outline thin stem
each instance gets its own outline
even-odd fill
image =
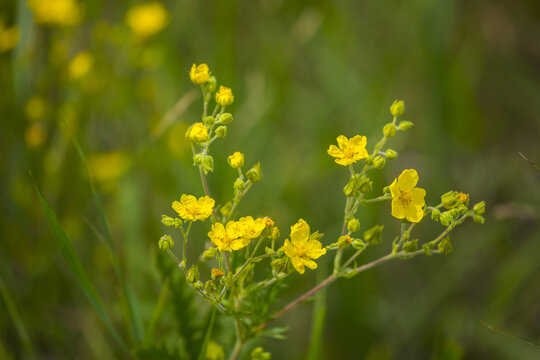
[[[229,360],[236,360],[240,354],[241,349],[243,344],[242,342],[241,335],[239,320],[235,320],[235,324],[236,340],[235,344],[230,356],[229,355]]]
[[[391,199],[392,197],[387,195],[383,195],[376,198],[370,199],[362,199],[358,200],[358,203],[362,205],[379,202]]]
[[[182,253],[183,258],[183,262],[184,266],[187,266],[186,252],[187,248],[188,236],[193,222],[191,220],[188,224],[188,226],[185,233],[184,232],[183,250],[183,255]]]
[[[201,181],[205,195],[209,197],[211,197],[208,186],[205,174],[204,173],[202,166],[199,166],[199,170]],[[213,208],[213,212],[212,214],[213,220],[217,220],[217,215],[215,209],[216,208]]]

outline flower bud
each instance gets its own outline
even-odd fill
[[[383,133],[386,137],[390,138],[396,135],[396,126],[392,123],[387,123],[383,128]]]
[[[440,219],[441,213],[439,209],[435,208],[434,208],[431,213],[431,219],[435,221],[439,221]]]
[[[205,173],[212,172],[214,168],[214,164],[213,157],[209,155],[207,155],[203,157],[202,162],[202,166],[205,172]]]
[[[216,79],[214,76],[210,76],[208,80],[204,86],[204,91],[209,94],[213,93],[216,91],[217,83]]]
[[[395,100],[391,106],[390,109],[391,114],[395,117],[399,117],[399,116],[403,115],[405,109],[404,102],[401,100]]]
[[[193,157],[193,164],[194,166],[198,166],[202,165],[203,156],[200,154],[194,154]]]
[[[465,205],[461,204],[460,204],[455,208],[453,209],[454,211],[455,209],[458,214],[459,215],[464,215],[468,210],[468,209]]]
[[[215,96],[216,103],[224,107],[232,104],[234,100],[234,97],[230,88],[221,85],[218,91]]]
[[[447,237],[440,241],[437,246],[438,249],[441,253],[446,255],[451,253],[453,249],[453,247],[448,236]]]
[[[256,183],[260,181],[262,176],[262,174],[260,168],[260,162],[259,162],[251,168],[246,174],[246,176],[251,182],[252,183]]]
[[[190,140],[196,143],[201,143],[207,141],[209,136],[208,133],[208,128],[203,124],[199,122],[198,122],[194,124],[188,129],[187,136]]]
[[[282,270],[284,266],[284,261],[281,259],[273,259],[271,263],[271,268],[276,271],[282,271]]]
[[[449,191],[441,196],[441,201],[443,205],[446,209],[449,209],[455,206],[458,202],[458,192],[456,191]]]
[[[359,220],[355,218],[352,218],[348,220],[347,225],[348,231],[351,233],[357,232],[360,228],[360,224]]]
[[[374,158],[373,165],[374,167],[378,169],[384,168],[386,160],[385,159],[383,156],[377,156]]]
[[[193,288],[196,290],[200,290],[204,287],[203,283],[199,280],[198,280],[193,284]]]
[[[408,121],[401,121],[398,126],[399,126],[399,130],[404,131],[405,131],[411,128],[414,124],[412,122]]]
[[[158,248],[165,251],[170,249],[174,246],[174,242],[171,237],[172,236],[167,235],[163,235],[158,242]]]
[[[476,223],[480,224],[484,224],[485,220],[485,218],[483,216],[479,215],[474,215],[473,220]]]
[[[358,181],[357,187],[358,191],[365,194],[366,193],[370,191],[371,191],[373,182],[367,177],[364,177]]]
[[[261,347],[257,347],[251,352],[250,356],[251,360],[270,360],[271,358],[271,354],[268,352],[264,352],[263,348]]]
[[[229,216],[232,209],[232,203],[229,201],[223,206],[219,209],[220,213],[225,217]]]
[[[385,155],[386,159],[391,160],[397,158],[398,154],[395,150],[391,149],[387,149],[385,153]]]
[[[269,237],[272,240],[276,240],[280,238],[280,232],[278,228],[279,227],[273,226],[275,227],[272,227]]]
[[[215,268],[212,268],[211,273],[211,278],[214,280],[220,280],[224,275],[225,274],[223,270]]]
[[[383,225],[377,225],[364,232],[364,241],[370,245],[375,245],[381,242],[381,237],[382,231],[384,227]]]
[[[194,265],[192,265],[189,269],[186,274],[186,280],[188,284],[192,284],[197,281],[199,280],[199,274],[198,267]]]
[[[485,212],[485,202],[483,201],[474,205],[473,210],[476,215],[483,215]]]
[[[217,248],[213,247],[210,247],[210,248],[204,251],[202,257],[204,261],[209,261],[213,259],[217,253]]]
[[[234,278],[232,273],[228,273],[223,279],[224,284],[228,287],[232,287],[234,283]]]
[[[358,239],[354,239],[352,243],[353,248],[357,250],[361,250],[365,248],[366,245],[362,240]]]
[[[351,237],[347,235],[344,235],[339,237],[337,244],[341,249],[345,249],[352,243],[352,239]]]
[[[203,120],[203,123],[208,126],[210,126],[214,124],[216,120],[214,117],[210,116],[206,116]]]
[[[220,124],[225,125],[226,125],[230,123],[233,121],[233,117],[231,113],[224,113],[220,115],[219,120],[218,120]]]
[[[452,222],[455,219],[450,211],[446,211],[440,214],[440,220],[441,224],[445,226],[449,226]]]
[[[227,134],[227,127],[225,126],[220,126],[216,128],[215,133],[219,138],[224,138]]]
[[[385,186],[383,189],[383,193],[386,194],[390,194],[391,192],[390,193],[390,188],[389,186]]]
[[[241,178],[237,178],[234,184],[234,189],[240,191],[245,189],[246,185],[246,184]]]
[[[214,293],[217,289],[217,288],[215,284],[212,280],[209,280],[205,282],[204,287],[205,292],[210,293]]]
[[[469,202],[469,195],[460,192],[457,197],[457,200],[459,204],[463,204],[466,208],[468,206]]]
[[[408,253],[410,253],[414,252],[418,250],[418,239],[414,239],[416,240],[412,240],[406,241],[403,245],[403,250]]]
[[[229,156],[227,160],[229,164],[232,168],[241,168],[243,165],[244,167],[244,156],[242,153],[238,152],[234,152],[233,154]]]
[[[203,85],[209,80],[210,76],[210,71],[208,65],[203,63],[204,64],[198,64],[200,65],[193,64],[190,71],[190,78],[192,82],[196,85]]]
[[[175,224],[176,223],[174,218],[164,215],[162,215],[162,217],[161,222],[166,226],[174,226]]]

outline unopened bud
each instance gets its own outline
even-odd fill
[[[459,192],[457,199],[458,203],[462,204],[466,207],[468,206],[469,202],[469,195],[464,193]]]
[[[446,255],[451,253],[453,249],[453,247],[448,236],[438,243],[437,247],[438,249],[441,253]]]
[[[383,193],[386,194],[390,194],[391,192],[390,193],[390,188],[389,186],[385,186],[383,189]]]
[[[158,242],[158,248],[165,251],[170,249],[174,246],[174,242],[171,237],[172,236],[167,235],[163,235]]]
[[[344,235],[339,237],[337,244],[341,249],[346,249],[351,243],[352,245],[352,239],[351,237],[347,235]]]
[[[176,222],[174,218],[164,215],[162,215],[161,222],[166,226],[174,226]]]
[[[210,248],[204,251],[202,257],[204,261],[209,261],[213,259],[216,256],[217,252],[217,248],[213,247],[210,247]]]
[[[473,210],[476,215],[483,215],[485,212],[485,202],[483,201],[474,205]]]
[[[398,154],[397,152],[391,149],[387,149],[385,153],[386,158],[390,160],[397,158]]]
[[[193,157],[193,164],[194,166],[198,166],[202,165],[203,156],[200,154],[194,154]]]
[[[280,232],[278,228],[279,227],[274,226],[271,230],[269,237],[272,240],[276,240],[280,238]]]
[[[216,120],[215,119],[214,117],[210,116],[205,116],[207,117],[203,119],[203,123],[208,126],[210,126],[214,124]]]
[[[440,220],[441,224],[445,226],[449,226],[452,222],[455,219],[450,211],[446,211],[440,214]]]
[[[219,123],[223,125],[226,125],[232,122],[233,121],[233,117],[231,113],[224,113],[220,115],[219,119]]]
[[[408,121],[401,121],[399,124],[399,128],[401,131],[405,131],[411,128],[414,124],[412,122]]]
[[[213,76],[211,76],[205,84],[204,87],[204,91],[207,93],[211,93],[215,92],[217,84],[216,78]]]
[[[395,100],[391,106],[390,109],[391,114],[396,117],[403,115],[405,108],[404,102],[401,100]]]
[[[220,126],[216,128],[215,133],[219,138],[224,138],[227,134],[227,127],[225,126]]]
[[[392,123],[387,123],[383,128],[383,133],[386,137],[390,138],[396,135],[396,126]]]
[[[233,189],[240,191],[245,189],[246,185],[246,184],[242,179],[238,178],[235,182],[233,187],[235,188]]]
[[[213,157],[209,155],[205,155],[202,160],[202,164],[201,164],[205,172],[205,173],[212,172],[214,168],[214,164]]]
[[[353,248],[357,250],[361,250],[365,248],[366,245],[362,240],[358,239],[354,239],[352,243]]]
[[[485,218],[483,216],[479,215],[474,215],[473,220],[476,223],[480,224],[484,224],[485,220]]]
[[[382,231],[384,227],[383,225],[377,225],[364,232],[364,238],[365,242],[371,245],[375,245],[381,242],[381,237]]]
[[[260,181],[262,176],[262,174],[260,168],[260,162],[257,163],[257,164],[253,166],[250,170],[247,171],[246,176],[251,182],[252,183],[256,183]]]
[[[458,202],[458,192],[456,191],[449,191],[441,196],[441,201],[444,207],[448,209],[449,209],[455,206]]]
[[[209,280],[205,282],[204,287],[205,292],[210,293],[214,293],[217,289],[217,288],[215,284],[212,280]]]
[[[243,167],[244,163],[244,155],[241,153],[237,151],[238,152],[235,152],[227,158],[227,160],[230,166],[235,169]]]
[[[187,283],[192,284],[199,280],[199,274],[198,267],[194,265],[192,265],[187,272],[186,277],[186,279]]]
[[[403,245],[403,250],[408,253],[410,253],[414,252],[418,250],[418,239],[414,239],[416,240],[412,240],[406,241]]]
[[[434,208],[431,213],[431,219],[435,221],[439,221],[440,219],[441,213],[439,209],[435,208]]]
[[[220,280],[224,275],[225,274],[223,270],[215,268],[212,268],[211,273],[211,278],[214,280]]]
[[[229,216],[232,209],[232,204],[229,200],[224,206],[222,206],[219,210],[222,215],[222,216],[227,217]]]
[[[353,233],[359,230],[360,228],[360,224],[359,220],[355,218],[352,218],[348,220],[347,225],[348,231],[351,233]]]
[[[196,290],[200,290],[204,287],[203,283],[199,280],[198,280],[194,283],[193,284],[193,288]]]
[[[376,156],[373,162],[373,166],[378,169],[384,168],[386,160],[385,159],[383,156]]]

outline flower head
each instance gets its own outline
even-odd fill
[[[70,76],[75,79],[75,78],[79,78],[83,76],[88,73],[91,68],[93,64],[93,57],[89,51],[82,51],[75,56],[71,61],[68,68]]]
[[[36,23],[66,26],[77,25],[82,19],[82,12],[78,3],[74,0],[29,0],[28,4],[34,14]]]
[[[126,17],[126,22],[134,34],[142,38],[145,38],[154,34],[160,31],[167,26],[169,14],[163,5],[159,2],[150,2],[146,3],[134,5],[128,10]]]
[[[234,97],[230,88],[221,85],[218,91],[215,96],[216,102],[220,105],[224,107],[232,104],[234,100]]]
[[[365,136],[361,136],[357,135],[349,140],[344,135],[340,135],[337,139],[338,147],[334,145],[330,145],[328,150],[328,154],[335,158],[335,162],[343,166],[347,166],[361,159],[367,158],[369,155],[366,149],[367,140]]]
[[[424,214],[423,209],[425,202],[424,198],[426,194],[426,190],[415,187],[418,181],[418,175],[415,169],[407,169],[402,172],[397,179],[396,178],[390,186],[390,190],[392,198],[392,216],[401,219],[405,218],[407,220],[415,223],[420,222]]]
[[[12,49],[16,46],[19,41],[20,35],[20,31],[18,26],[5,27],[1,20],[0,23],[0,52],[8,51]]]
[[[196,85],[203,85],[208,81],[210,77],[210,73],[208,65],[204,63],[198,65],[194,64],[192,66],[190,72],[190,78],[192,82]]]
[[[262,218],[258,218],[255,220],[250,216],[246,216],[248,217],[243,217],[238,220],[239,226],[241,230],[241,236],[249,239],[253,239],[259,237],[264,229],[266,228],[266,221]]]
[[[194,124],[193,125],[189,131],[188,136],[189,139],[197,143],[199,143],[207,141],[209,136],[208,132],[208,128],[203,124],[200,122],[198,122]]]
[[[213,208],[215,204],[215,200],[207,196],[200,197],[199,199],[191,195],[182,194],[180,201],[174,201],[172,204],[172,208],[178,213],[179,217],[185,220],[193,221],[200,220],[204,220],[208,218],[213,212]]]
[[[297,224],[291,226],[291,231],[290,235],[291,241],[287,239],[285,240],[284,249],[285,254],[289,257],[294,268],[302,275],[305,271],[305,266],[311,269],[317,269],[317,263],[312,260],[318,258],[326,253],[326,249],[322,248],[322,244],[317,240],[310,240],[310,227],[304,220],[300,219]]]
[[[228,160],[229,165],[233,168],[239,168],[243,166],[244,164],[244,156],[242,153],[238,152],[234,152],[233,154],[229,156],[227,160]]]
[[[243,232],[239,222],[233,221],[229,221],[225,226],[221,223],[217,223],[213,224],[211,230],[208,234],[211,240],[217,247],[221,251],[233,251],[238,250],[248,245],[251,239],[243,237],[242,238]]]

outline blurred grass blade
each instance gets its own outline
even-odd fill
[[[154,309],[150,320],[147,327],[145,334],[144,342],[147,343],[152,339],[155,325],[157,321],[161,316],[163,312],[166,298],[169,290],[169,286],[170,280],[166,279],[163,283],[162,288]]]
[[[12,319],[16,329],[18,335],[22,343],[26,353],[26,357],[30,359],[34,359],[35,355],[27,332],[23,322],[16,307],[12,297],[1,275],[0,276],[0,294],[1,294],[7,309],[7,311],[10,315]],[[0,356],[2,353],[0,350]]]
[[[322,341],[324,332],[324,327],[326,311],[326,294],[327,288],[325,288],[316,294],[312,318],[313,322],[309,347],[306,359],[311,360],[317,360],[322,359],[323,345]],[[324,280],[326,272],[322,271],[317,273],[318,282]]]
[[[534,343],[525,339],[521,338],[506,331],[495,327],[486,323],[480,319],[480,323],[484,325],[487,328],[491,330],[518,341],[534,347],[538,349],[540,349],[540,344]]]
[[[66,127],[68,127],[68,133],[81,161],[85,167],[93,200],[104,228],[105,233],[105,237],[97,236],[106,239],[105,243],[111,255],[114,269],[121,286],[128,308],[129,318],[132,334],[136,343],[140,344],[144,337],[144,332],[141,317],[138,308],[136,298],[127,282],[126,281],[116,253],[109,226],[106,217],[103,205],[100,197],[94,186],[87,160],[81,147],[69,129],[68,123],[64,122]],[[96,229],[92,230],[97,234]]]
[[[213,327],[216,314],[216,308],[214,307],[213,306],[212,311],[203,342],[197,359],[200,360],[205,360],[206,358],[207,347],[211,337]]]
[[[129,349],[125,343],[121,338],[104,310],[102,302],[90,279],[85,271],[79,258],[73,246],[69,240],[56,214],[40,191],[34,179],[32,179],[36,191],[40,200],[41,205],[47,217],[48,222],[65,261],[75,278],[77,283],[81,288],[89,300],[103,322],[115,340],[116,340],[123,350],[129,353]]]
[[[540,167],[531,161],[527,158],[520,152],[517,153],[527,162],[527,163],[533,167],[538,170],[540,170]]]

